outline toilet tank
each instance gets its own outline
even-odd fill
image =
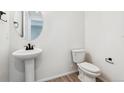
[[[84,61],[85,61],[85,50],[83,49],[73,49],[72,52],[72,58],[74,63],[80,63]]]

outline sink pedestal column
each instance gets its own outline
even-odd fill
[[[28,82],[33,82],[35,80],[34,73],[34,59],[29,59],[24,61],[25,63],[25,81]]]

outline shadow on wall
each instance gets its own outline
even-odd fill
[[[92,63],[92,58],[90,54],[86,52],[85,62],[86,61],[90,63]]]

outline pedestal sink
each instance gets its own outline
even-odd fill
[[[38,48],[34,48],[33,50],[29,50],[21,49],[17,50],[11,54],[13,55],[13,56],[25,62],[25,81],[28,82],[32,82],[36,79],[35,78],[34,74],[35,76],[34,71],[34,59],[39,56],[42,52],[42,50]]]

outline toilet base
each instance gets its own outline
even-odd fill
[[[81,82],[96,82],[96,77],[93,77],[87,74],[86,73],[79,70],[79,73],[78,77]]]
[[[90,77],[86,75],[83,76],[83,77],[80,75],[78,75],[78,79],[82,82],[96,82],[96,78]]]

